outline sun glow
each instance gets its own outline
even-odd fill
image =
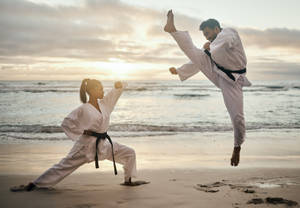
[[[130,75],[136,72],[136,66],[135,64],[127,63],[122,60],[114,58],[110,58],[109,61],[110,62],[98,62],[94,64],[94,67],[101,70],[105,70],[108,74],[109,77],[113,79],[122,79],[122,80],[126,79],[130,79]]]

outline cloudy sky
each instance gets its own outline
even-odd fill
[[[217,0],[212,1],[202,0],[103,0],[71,0],[67,1],[49,0],[0,0],[0,80],[79,80],[86,77],[93,77],[99,79],[175,79],[168,74],[168,68],[172,66],[178,67],[188,61],[170,36],[162,30],[166,20],[167,9],[173,9],[178,30],[188,30],[197,46],[201,47],[205,42],[203,35],[198,29],[201,21],[210,18],[217,18],[223,27],[233,27],[237,29],[243,42],[248,59],[248,78],[255,80],[295,80],[300,78],[300,31],[299,16],[300,0],[269,0],[261,1],[257,0],[247,1],[229,0],[225,1]],[[195,76],[195,79],[205,79],[200,73]]]

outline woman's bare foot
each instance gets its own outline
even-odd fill
[[[32,191],[36,188],[35,184],[34,184],[30,182],[28,185],[23,185],[12,187],[11,186],[10,191],[15,192],[28,191]]]
[[[166,32],[170,32],[169,33],[175,32],[177,31],[174,24],[174,16],[171,9],[170,11],[169,9],[167,16],[167,22],[164,28],[165,33]]]
[[[126,181],[120,185],[127,186],[139,186],[140,185],[149,184],[150,182],[139,180],[141,181],[133,181],[135,182],[131,181],[131,178],[129,178],[129,181]]]
[[[147,184],[151,183],[150,182],[144,181],[135,181],[131,182],[125,182],[120,185],[127,186],[137,186]]]

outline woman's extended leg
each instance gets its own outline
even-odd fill
[[[32,182],[38,187],[48,187],[53,186],[62,180],[82,165],[87,162],[85,155],[83,150],[81,149],[74,151],[75,148],[77,148],[75,144],[74,146],[68,155],[64,158],[57,164],[54,165],[46,171],[34,181]]]

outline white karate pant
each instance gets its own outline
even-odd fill
[[[95,152],[91,148],[95,147],[95,143],[91,145],[84,145],[78,141],[77,141],[67,156],[61,160],[58,164],[53,165],[51,168],[46,171],[33,182],[36,186],[41,187],[49,187],[53,186],[58,183],[82,165],[89,162],[94,161],[87,157],[91,152]],[[121,144],[113,142],[114,148],[114,153],[115,161],[123,165],[125,181],[132,177],[136,177],[136,158],[135,151],[131,148]],[[110,145],[107,140],[102,140],[98,146],[98,156],[99,160],[103,160],[107,159],[112,161],[112,150]],[[97,139],[95,137],[94,141]]]
[[[207,78],[219,88],[221,89],[225,105],[230,116],[233,127],[234,133],[234,146],[241,146],[245,139],[245,122],[243,108],[243,92],[242,88],[243,88],[244,77],[240,76],[234,84],[225,79],[213,70],[212,67],[217,67],[211,63],[204,67],[199,68]],[[208,56],[207,57],[207,62],[211,62]]]
[[[243,108],[243,90],[242,90],[244,79],[243,81],[243,76],[240,76],[235,84],[230,83],[230,82],[219,75],[217,73],[216,79],[218,79],[214,81],[218,82],[219,87],[221,90],[223,95],[223,99],[228,112],[230,116],[233,127],[234,133],[234,147],[241,146],[245,139],[245,122]]]

